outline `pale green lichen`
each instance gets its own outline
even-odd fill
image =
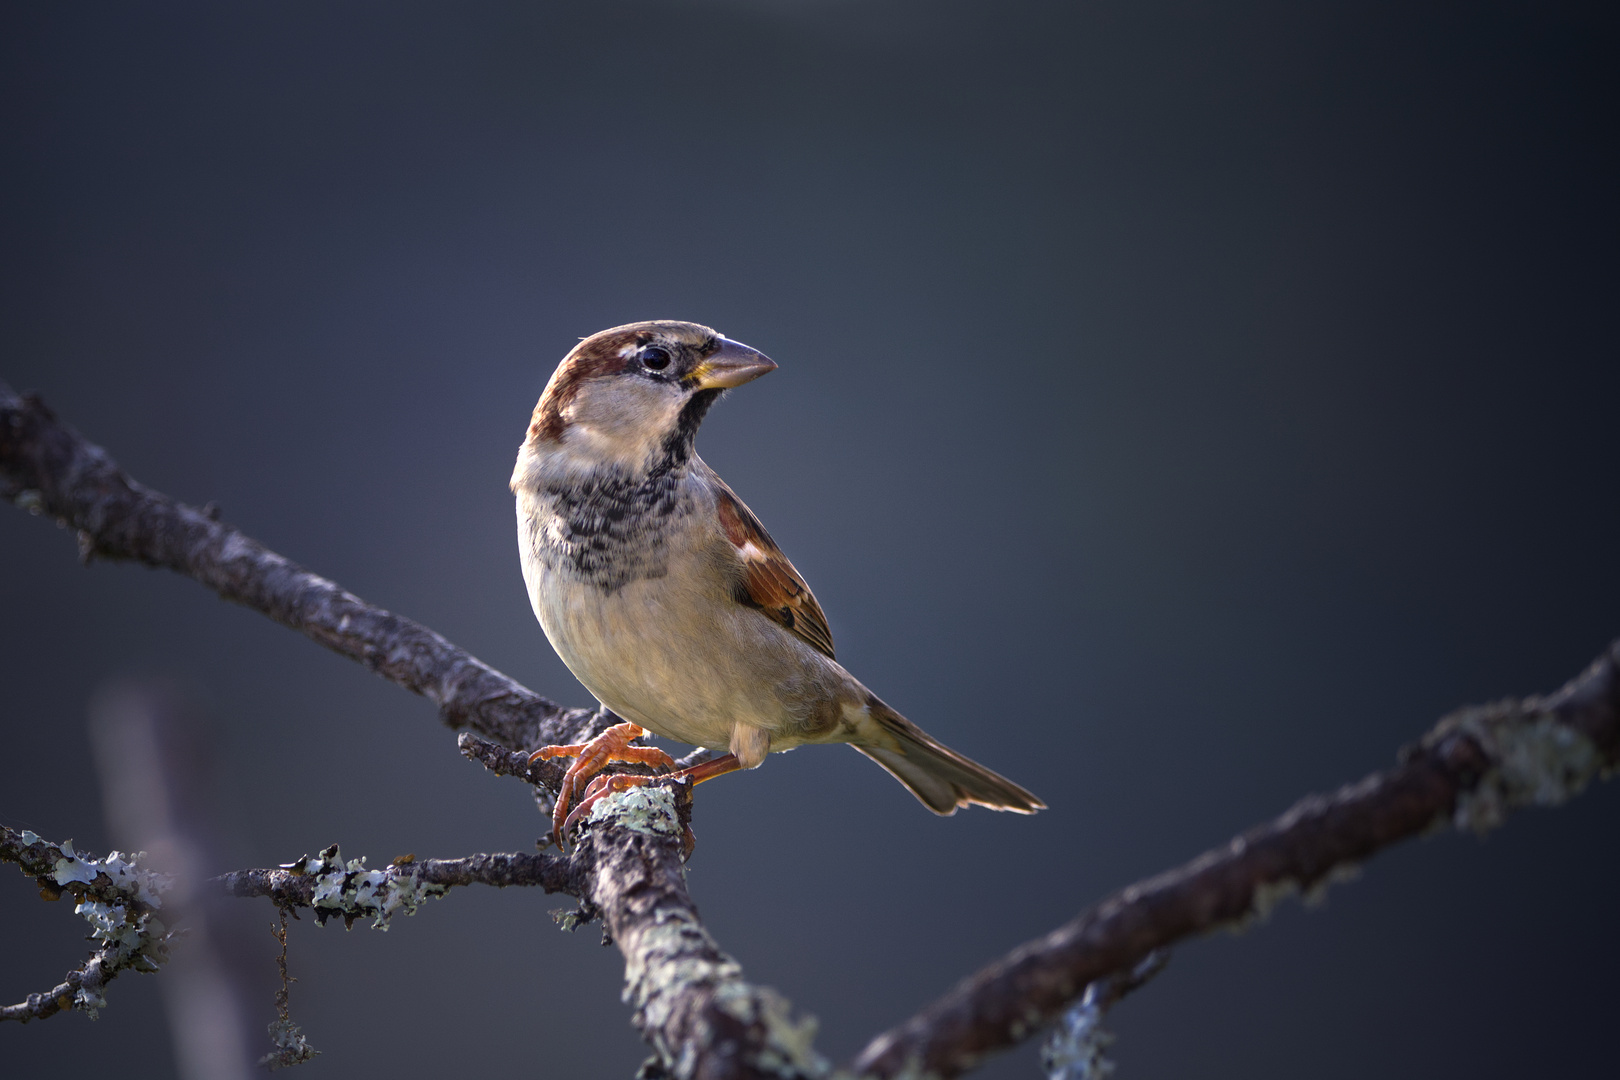
[[[58,856],[51,861],[50,878],[58,887],[71,888],[78,901],[73,910],[90,924],[90,938],[99,944],[99,951],[86,966],[72,1004],[94,1018],[106,1003],[101,987],[120,970],[156,971],[167,958],[170,931],[155,913],[162,907],[162,896],[172,883],[172,877],[143,869],[138,864],[146,853],[127,854],[114,850],[101,860],[76,852],[71,840],[58,843],[47,841],[27,829],[18,835],[23,847],[44,843]]]
[[[823,1077],[831,1071],[828,1064],[812,1047],[819,1023],[810,1015],[796,1021],[793,1017],[790,1002],[768,987],[754,987],[739,979],[722,984],[716,990],[714,999],[717,1006],[745,1023],[759,1026],[765,1037],[753,1063],[762,1071],[786,1078]]]
[[[812,1049],[818,1023],[811,1017],[795,1020],[787,1000],[768,988],[753,986],[744,980],[741,966],[723,954],[689,909],[673,906],[657,908],[620,942],[627,959],[623,1000],[632,1006],[644,1031],[648,1031],[663,1068],[679,1080],[689,1080],[699,1068],[698,1048],[708,1040],[700,1036],[673,1047],[662,1035],[676,1025],[677,1011],[689,1007],[694,992],[708,989],[713,1007],[759,1033],[759,1043],[750,1043],[749,1064],[762,1073],[797,1080],[832,1077],[831,1066]],[[680,837],[683,833],[673,792],[664,787],[638,786],[603,797],[591,808],[586,827],[608,825],[658,837]]]
[[[614,825],[650,835],[681,835],[681,828],[673,793],[665,787],[640,786],[607,795],[594,804],[586,824],[598,824],[610,820]]]
[[[1494,765],[1471,790],[1459,796],[1453,818],[1456,827],[1482,834],[1501,824],[1511,809],[1527,806],[1557,806],[1573,797],[1602,772],[1602,761],[1597,748],[1583,733],[1546,715],[1525,723],[1515,711],[1500,708],[1469,711],[1455,718],[1453,725],[1476,739]]]
[[[1266,922],[1277,904],[1299,893],[1299,883],[1290,877],[1274,882],[1261,882],[1256,884],[1251,908],[1255,922]]]
[[[704,953],[718,953],[717,945],[688,911],[667,908],[654,911],[654,924],[637,930],[633,941],[627,943],[626,986],[621,998],[635,1009],[646,1014],[654,1027],[662,1027],[681,992],[692,986],[719,985],[732,980],[741,981],[741,966],[721,953],[719,961],[709,959]]]
[[[570,909],[566,908],[558,908],[551,911],[550,915],[564,933],[572,933],[591,918],[583,908]]]
[[[338,845],[333,845],[314,858],[305,857],[293,865],[316,878],[311,905],[319,912],[339,913],[347,918],[373,917],[371,928],[387,931],[390,918],[397,914],[412,915],[424,899],[442,896],[450,889],[449,885],[421,882],[419,869],[409,864],[378,870],[366,868],[364,856],[344,862]]]
[[[1304,889],[1296,878],[1284,878],[1274,881],[1262,881],[1255,885],[1249,910],[1246,914],[1228,925],[1227,929],[1234,935],[1244,933],[1252,926],[1266,922],[1279,903],[1298,895],[1305,906],[1316,907],[1324,902],[1330,887],[1352,881],[1359,877],[1360,869],[1357,864],[1347,862],[1336,865]]]
[[[1305,907],[1317,907],[1325,902],[1328,891],[1331,886],[1348,883],[1359,879],[1361,873],[1360,864],[1347,862],[1332,867],[1327,874],[1317,880],[1305,890],[1301,898]]]
[[[687,910],[662,908],[654,913],[654,923],[637,931],[625,950],[628,958],[624,999],[637,1011],[646,1030],[663,1032],[693,989],[710,988],[714,1007],[762,1033],[764,1037],[751,1062],[760,1071],[786,1078],[827,1077],[832,1070],[812,1047],[818,1023],[811,1017],[794,1020],[789,1003],[772,990],[747,984],[737,963],[719,952],[712,939]],[[671,1047],[655,1036],[655,1048],[673,1076],[684,1080],[694,1075],[697,1065],[696,1046]]]

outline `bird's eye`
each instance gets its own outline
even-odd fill
[[[660,371],[668,367],[671,361],[671,354],[665,349],[658,346],[649,346],[642,351],[641,358],[642,365],[649,370]]]

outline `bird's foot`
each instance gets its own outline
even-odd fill
[[[569,814],[575,794],[613,762],[627,762],[674,770],[674,760],[660,748],[629,745],[647,734],[646,729],[627,721],[614,726],[584,744],[546,746],[534,751],[529,758],[531,762],[561,757],[574,757],[574,761],[565,774],[553,809],[553,836],[560,850],[566,850],[564,840],[566,829],[578,816]],[[624,779],[638,779],[644,782],[651,777],[633,777],[617,774]]]
[[[673,779],[686,780],[684,772],[669,775],[652,777],[620,773],[597,776],[586,789],[580,801],[568,815],[560,829],[560,835],[567,836],[578,822],[587,818],[595,804],[608,795]],[[682,861],[689,857],[695,846],[695,837],[689,824],[682,822]]]
[[[741,768],[735,755],[728,753],[668,775],[656,776],[644,776],[618,773],[597,776],[585,790],[580,801],[567,816],[556,832],[559,837],[566,837],[578,822],[586,818],[596,803],[608,795],[655,783],[674,781],[694,785]],[[689,825],[682,822],[683,860],[690,856],[695,847],[695,837]]]
[[[592,807],[607,795],[654,783],[673,781],[694,785],[741,768],[741,764],[734,754],[728,753],[711,760],[697,764],[671,774],[653,777],[625,774],[598,775],[586,790],[582,799],[565,820],[561,830],[562,835],[567,835],[577,822],[588,816]],[[690,856],[695,847],[695,837],[688,823],[682,822],[683,861]]]

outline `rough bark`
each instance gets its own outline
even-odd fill
[[[690,799],[685,788],[644,787],[622,793],[620,808],[604,811],[598,804],[574,857],[593,864],[586,897],[601,914],[605,930],[627,958],[625,999],[633,1008],[633,1021],[658,1054],[643,1072],[689,1080],[774,1077],[789,1080],[825,1076],[831,1069],[812,1049],[816,1021],[792,1018],[789,1003],[774,991],[745,982],[740,966],[722,951],[702,925],[682,874],[682,824],[676,806]]]

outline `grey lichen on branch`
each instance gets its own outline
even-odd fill
[[[1615,643],[1582,674],[1551,696],[1462,709],[1444,718],[1422,743],[1425,751],[1452,739],[1466,738],[1478,746],[1490,765],[1475,784],[1460,792],[1452,816],[1457,828],[1482,834],[1500,825],[1512,810],[1530,806],[1555,807],[1578,795],[1593,779],[1609,776],[1620,762],[1620,725],[1615,722],[1620,708],[1620,643]]]
[[[412,856],[397,858],[388,867],[368,868],[365,857],[345,861],[336,843],[312,857],[307,856],[278,868],[235,871],[213,879],[213,886],[239,897],[267,897],[283,908],[311,908],[320,922],[337,915],[351,925],[356,919],[370,919],[373,928],[385,930],[395,914],[413,914],[423,900],[443,896],[451,887],[478,884],[497,886],[539,886],[547,892],[578,892],[574,868],[561,858],[540,854],[479,854],[456,859],[415,860]]]
[[[155,972],[167,958],[172,931],[156,916],[171,879],[139,865],[141,855],[128,855],[115,851],[100,859],[75,850],[71,841],[48,842],[32,832],[0,825],[0,861],[16,863],[24,874],[34,878],[46,900],[59,900],[64,893],[76,900],[74,911],[91,924],[91,939],[100,945],[87,961],[48,991],[29,994],[23,1002],[0,1008],[0,1020],[26,1021],[45,1018],[70,1007],[94,1016],[105,1003],[104,986],[124,970]]]
[[[817,1023],[810,1017],[795,1018],[786,999],[771,989],[747,983],[738,964],[721,950],[701,923],[682,874],[682,802],[690,799],[689,789],[648,786],[609,795],[592,807],[573,857],[594,863],[586,898],[602,912],[606,931],[626,957],[625,1000],[633,1006],[633,1021],[659,1056],[644,1070],[647,1074],[680,1078],[775,1077],[792,1080],[828,1077],[832,1068],[812,1048]]]
[[[267,896],[281,906],[313,909],[317,918],[369,919],[380,929],[394,913],[409,913],[426,897],[443,895],[452,885],[530,885],[575,896],[603,920],[605,933],[626,957],[625,999],[633,1008],[633,1021],[658,1055],[653,1073],[675,1077],[745,1077],[818,1078],[829,1076],[831,1067],[812,1050],[815,1020],[794,1017],[786,1000],[772,990],[747,983],[737,962],[722,952],[703,926],[684,884],[682,838],[690,790],[678,785],[641,787],[602,798],[583,823],[578,844],[570,855],[477,855],[455,860],[398,860],[387,868],[367,869],[363,859],[345,860],[336,845],[281,868],[240,871],[214,879],[216,886],[238,896]]]

